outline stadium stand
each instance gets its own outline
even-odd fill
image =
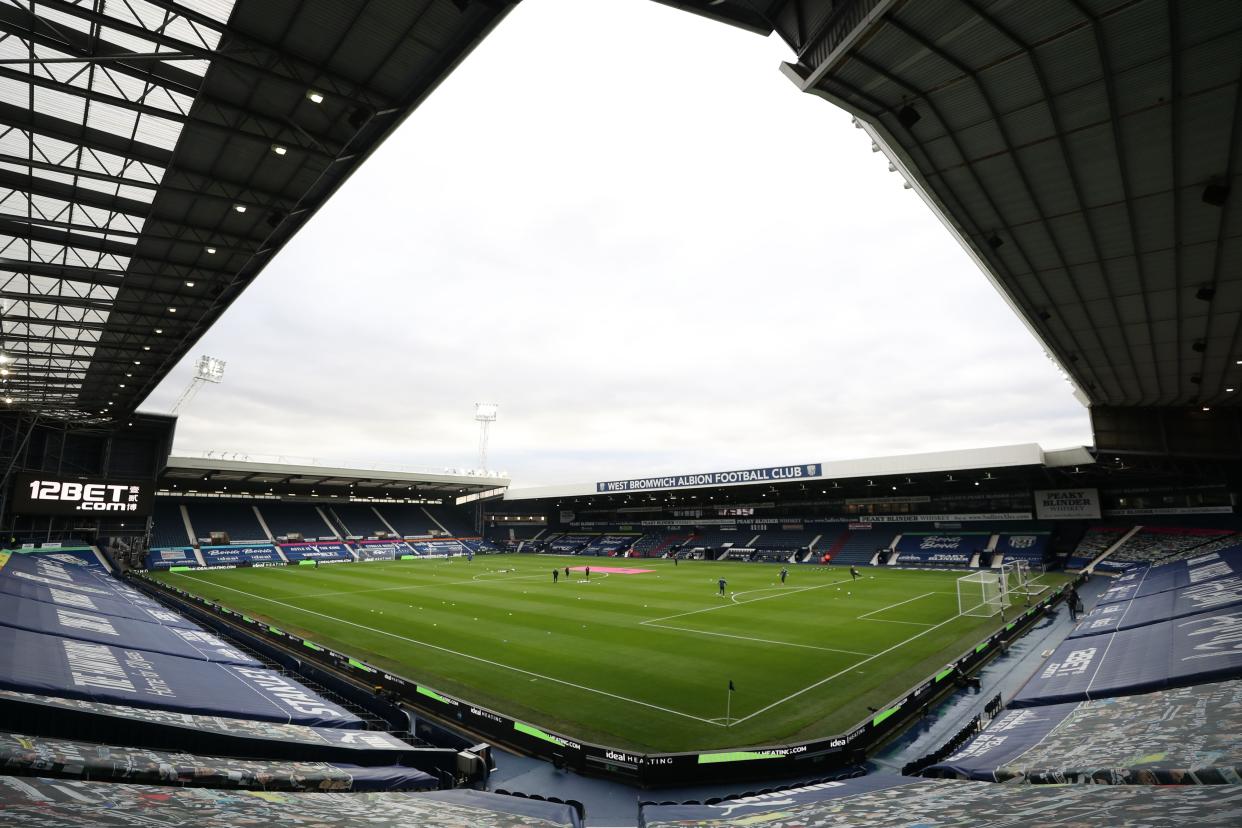
[[[548,551],[559,554],[576,554],[583,550],[596,538],[596,534],[571,533],[553,536],[545,545]]]
[[[479,537],[479,532],[474,528],[470,517],[461,509],[454,505],[445,504],[443,505],[431,505],[424,507],[428,515],[454,537]]]
[[[897,532],[884,525],[876,525],[869,529],[849,529],[837,542],[839,546],[836,551],[826,550],[832,554],[831,563],[846,565],[865,565],[870,563],[878,549],[887,548],[895,536]]]
[[[1242,747],[1235,735],[1242,731],[1242,681],[1233,680],[1130,696],[1006,711],[990,723],[987,729],[945,760],[922,771],[927,776],[1001,782],[1176,785],[1193,784],[1239,784],[1242,780]]]
[[[224,499],[186,499],[181,502],[188,512],[191,524],[197,536],[196,540],[208,539],[213,532],[223,532],[227,534],[231,542],[265,543],[270,541],[255,515],[253,507],[254,501],[243,500],[235,501]]]
[[[686,543],[690,536],[683,532],[666,533],[657,532],[644,534],[633,546],[635,557],[660,557],[674,550],[679,549]]]
[[[440,527],[435,522],[419,504],[397,504],[378,504],[377,508],[390,525],[403,537],[430,537],[438,533]]]
[[[1031,564],[1045,563],[1050,550],[1051,532],[1047,530],[1014,531],[1000,532],[993,553],[993,563],[997,554],[1003,563],[1022,559]]]
[[[1117,543],[1132,527],[1126,526],[1091,526],[1085,533],[1072,554],[1065,564],[1067,569],[1078,569],[1087,565],[1111,546]]]
[[[278,538],[298,533],[305,539],[316,539],[334,536],[334,531],[321,514],[316,504],[300,502],[274,501],[263,501],[258,504],[262,516],[272,534]]]
[[[154,505],[151,532],[151,546],[156,548],[165,547],[177,547],[191,545],[198,540],[189,536],[181,512],[181,501],[169,498],[156,498]]]
[[[1048,659],[1041,671],[1031,678],[1010,703],[1010,707],[1030,707],[1137,694],[1242,676],[1242,650],[1237,649],[1237,607],[1242,601],[1242,551],[1229,551],[1138,569],[1119,578]]]
[[[901,537],[896,546],[897,555],[896,562],[900,565],[964,567],[970,564],[977,554],[983,552],[990,542],[992,533],[989,529],[972,527],[968,529],[942,530],[900,527]]]
[[[0,582],[19,581],[49,586],[52,603],[42,603],[37,596],[5,600],[6,607],[24,601],[22,607],[0,617],[0,652],[6,653],[6,668],[0,675],[0,689],[57,696],[92,702],[317,726],[360,728],[363,720],[321,697],[295,680],[274,671],[196,626],[159,624],[160,619],[125,618],[88,610],[79,599],[75,609],[66,609],[62,593],[74,593],[81,599],[108,601],[110,606],[127,603],[139,610],[166,612],[158,603],[116,580],[105,568],[84,555],[56,554],[12,554],[0,572]],[[34,612],[31,605],[46,607],[50,611]]]
[[[399,828],[428,825],[470,825],[479,828],[501,828],[505,826],[548,826],[552,828],[582,828],[581,814],[572,804],[468,790],[398,793],[359,793],[345,796],[316,793],[249,793],[202,789],[188,790],[140,785],[0,777],[0,809],[15,825],[46,826],[92,825],[96,828],[131,828],[135,825],[172,825],[202,828],[235,828],[239,825],[333,826],[366,825],[375,828]]]
[[[590,541],[580,554],[603,556],[615,556],[628,550],[641,536],[634,534],[612,534],[606,533]]]
[[[98,781],[229,789],[332,792],[434,790],[440,786],[436,777],[413,768],[399,767],[366,767],[306,761],[288,762],[203,756],[186,753],[45,738],[13,733],[0,733],[0,773]]]
[[[1186,824],[1187,815],[1194,814],[1193,824],[1212,827],[1233,825],[1238,808],[1242,808],[1242,786],[1182,787],[1133,786],[1119,788],[1091,785],[1051,787],[1020,785],[998,785],[956,780],[930,780],[887,775],[873,775],[849,780],[749,795],[706,804],[650,804],[642,806],[640,824],[644,828],[674,828],[678,826],[779,825],[865,825],[869,828],[907,828],[912,825],[1000,826],[1054,824],[1086,826],[1141,825],[1151,828],[1172,828]]]
[[[719,551],[727,544],[740,547],[747,546],[749,541],[760,533],[747,528],[727,529],[708,527],[694,530],[694,534],[685,542],[684,547],[688,549],[701,548]]]
[[[1184,554],[1192,556],[1197,548],[1234,534],[1232,530],[1224,529],[1175,526],[1144,526],[1129,537],[1106,559],[1114,563],[1147,563]]]
[[[380,533],[390,533],[395,530],[389,528],[370,503],[334,503],[322,507],[327,514],[341,526],[346,537],[375,537]]]

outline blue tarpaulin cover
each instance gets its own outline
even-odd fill
[[[1229,681],[1108,699],[1007,710],[990,723],[985,730],[941,762],[924,770],[923,774],[989,781],[1023,780],[1036,783],[1155,784],[1237,784],[1242,781],[1242,745],[1236,735],[1242,731],[1242,681]]]
[[[11,690],[208,715],[220,715],[316,726],[357,728],[363,726],[359,718],[325,700],[297,682],[268,669],[208,662],[60,637],[0,626],[0,687]]]
[[[140,606],[123,599],[88,593],[70,587],[49,585],[20,578],[0,578],[0,603],[6,600],[8,595],[83,611],[144,621],[150,621],[168,626],[192,630],[200,629],[198,625],[167,609],[160,607]]]
[[[1219,610],[1115,632],[1065,640],[1010,703],[1010,707],[1024,707],[1140,693],[1210,681],[1229,679],[1242,675],[1242,611]]]
[[[206,631],[167,626],[156,623],[113,616],[16,597],[8,597],[0,602],[0,625],[61,637],[121,646],[127,648],[207,661],[261,667],[262,663]]]
[[[1100,604],[1084,617],[1068,637],[1076,638],[1138,627],[1164,620],[1184,617],[1212,610],[1242,608],[1242,576],[1229,576],[1178,589],[1161,592],[1125,601]]]
[[[1197,585],[1222,578],[1242,576],[1242,550],[1231,549],[1182,560],[1167,564],[1147,567],[1136,567],[1115,578],[1108,589],[1100,597],[1098,604],[1118,602]]]

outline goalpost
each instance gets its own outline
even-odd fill
[[[974,617],[990,617],[998,614],[1010,605],[1009,590],[1001,572],[983,570],[959,577],[957,581],[957,592],[959,615]]]

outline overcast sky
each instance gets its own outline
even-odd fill
[[[525,0],[304,228],[146,402],[145,410],[167,411],[190,379],[194,358],[206,353],[228,361],[224,384],[205,388],[179,418],[176,448],[319,458],[328,462],[477,466],[476,400],[500,404],[489,450],[490,467],[509,472],[517,487],[1031,442],[1054,448],[1091,442],[1087,414],[1039,346],[952,237],[841,110],[797,90],[778,70],[792,56],[783,44],[644,0]]]

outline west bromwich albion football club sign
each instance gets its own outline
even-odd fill
[[[597,483],[597,493],[610,493],[727,485],[737,485],[759,483],[778,483],[819,478],[822,473],[821,463],[772,467],[699,474],[655,477]]]

